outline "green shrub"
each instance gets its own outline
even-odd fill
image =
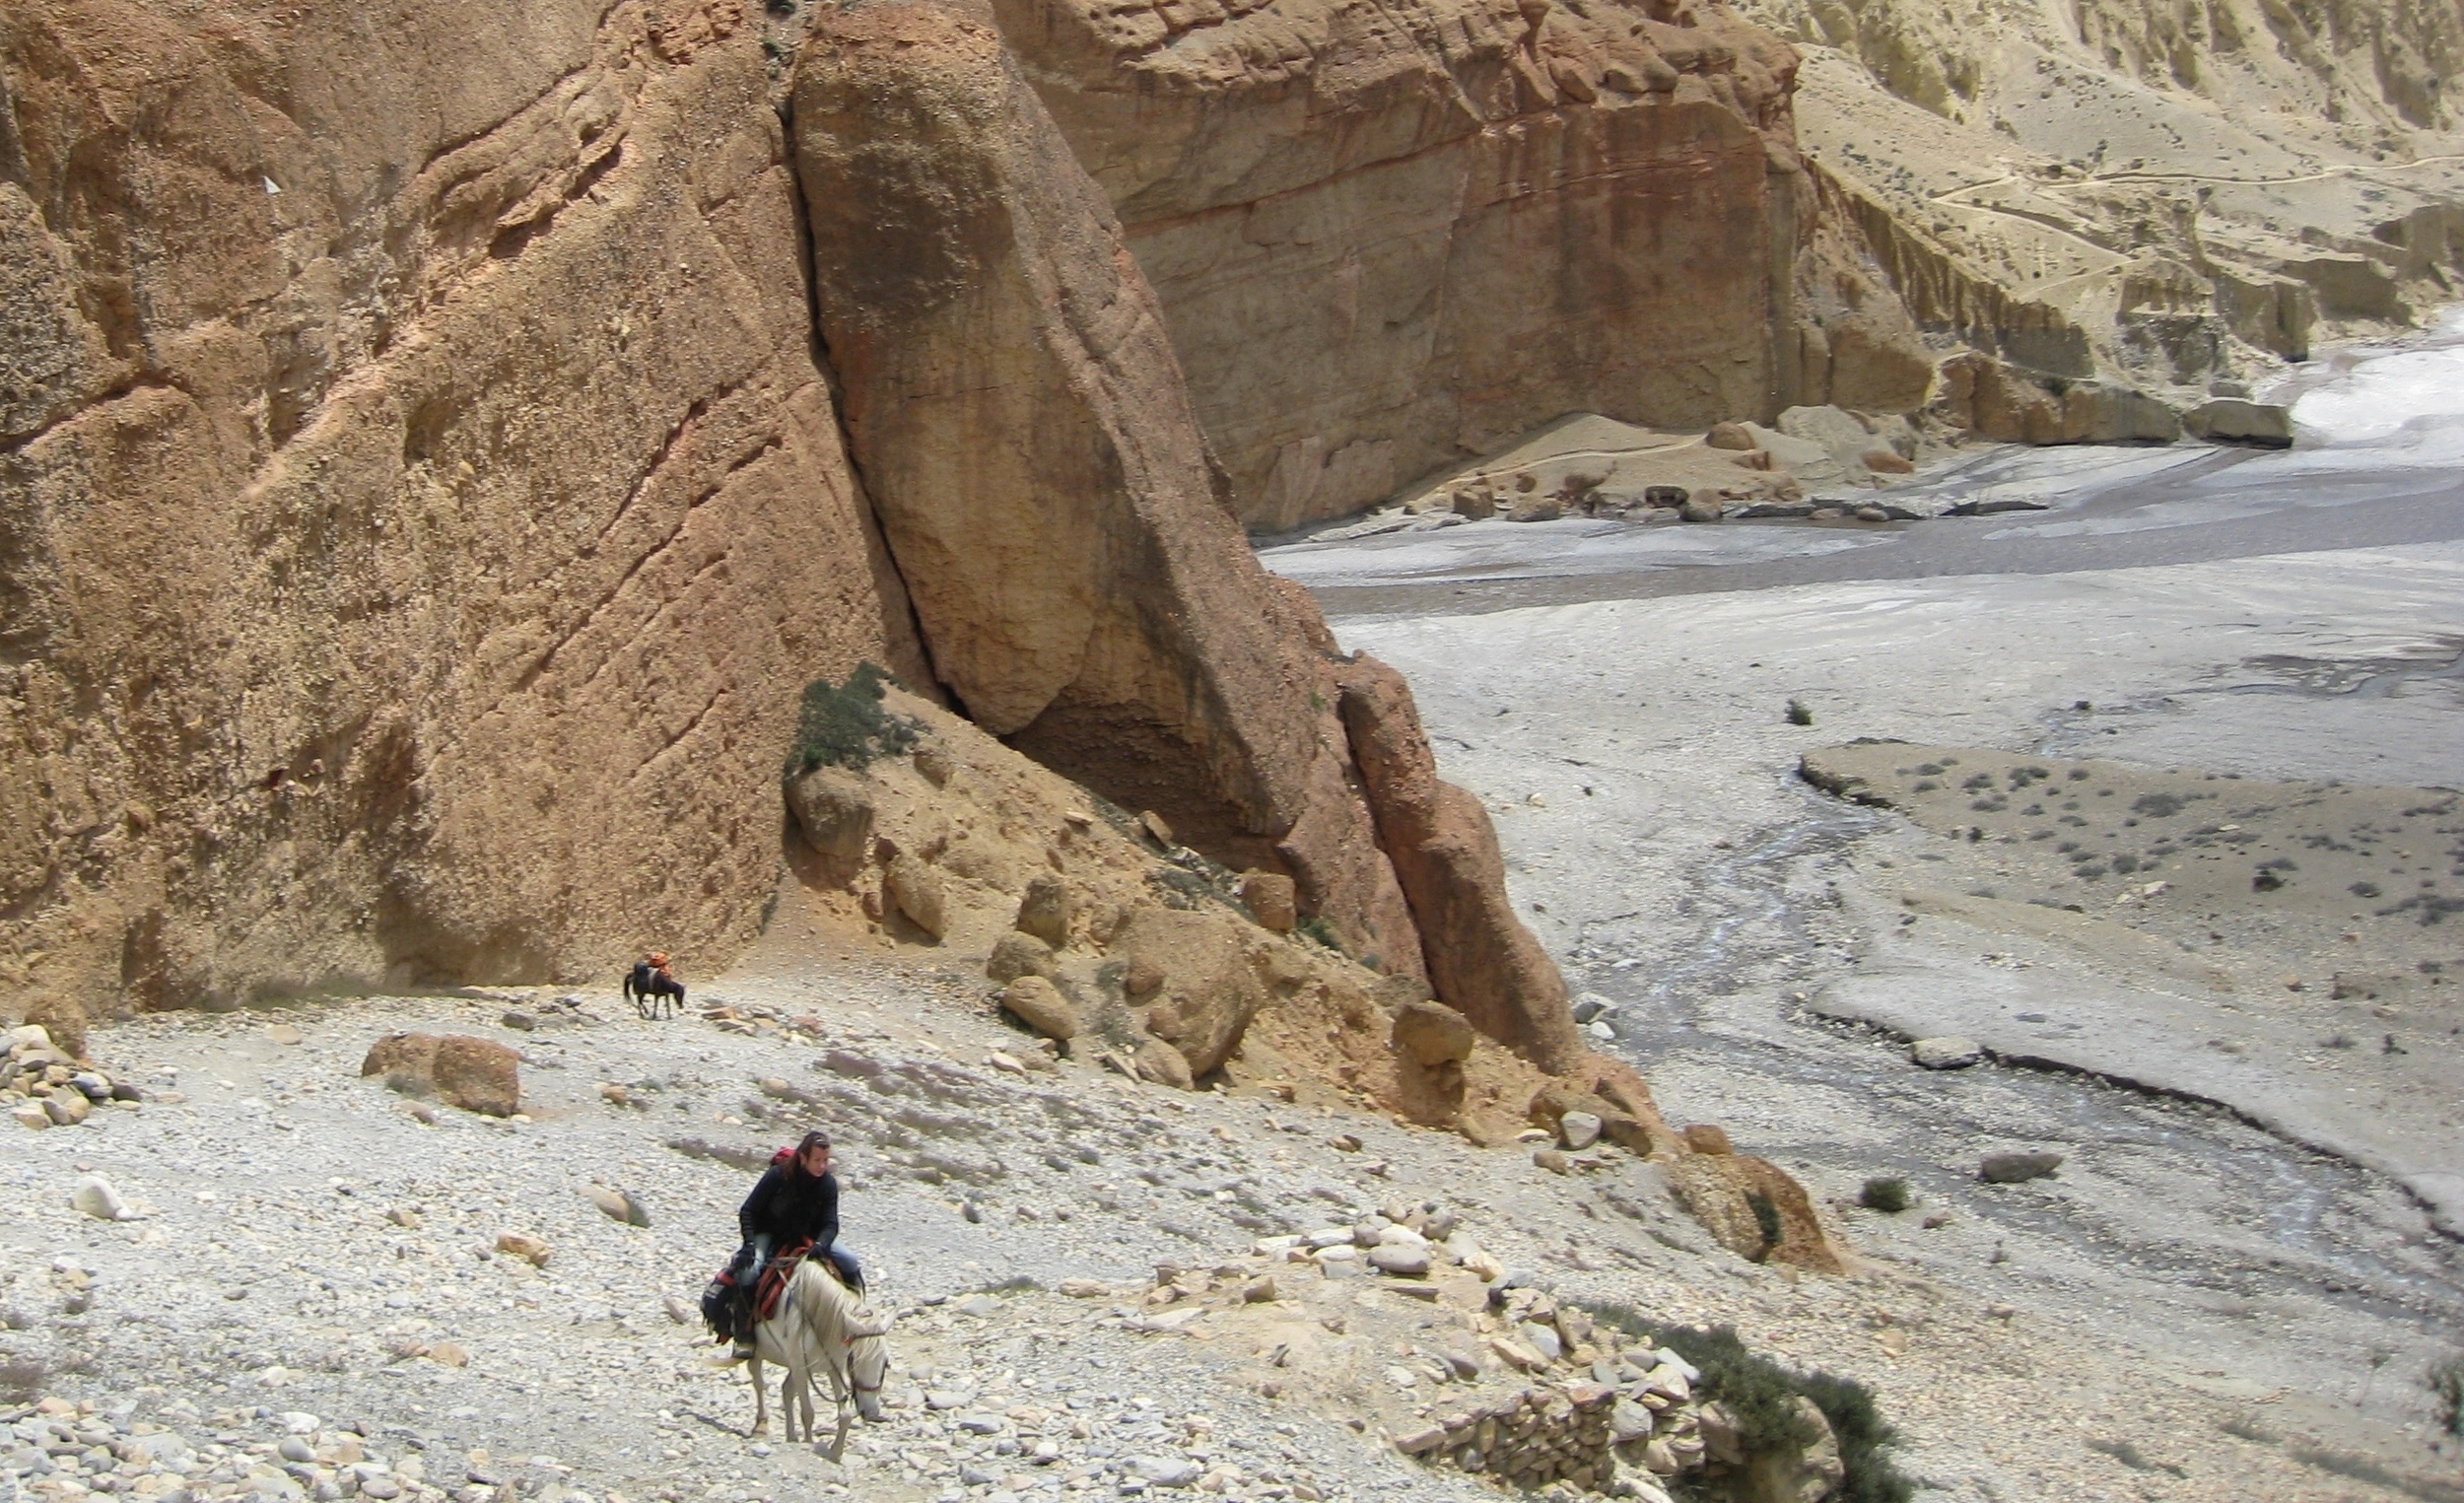
[[[1329,920],[1322,915],[1311,915],[1300,919],[1296,925],[1297,932],[1326,948],[1341,954],[1342,948],[1336,933]]]
[[[1905,1210],[1912,1202],[1911,1190],[1906,1180],[1893,1177],[1866,1179],[1861,1191],[1860,1202],[1868,1208],[1894,1214]]]
[[[1754,1217],[1761,1240],[1761,1247],[1756,1257],[1757,1262],[1778,1245],[1782,1237],[1782,1223],[1775,1205],[1768,1196],[1758,1191],[1748,1191],[1745,1196],[1747,1204]]]
[[[1821,1371],[1800,1373],[1749,1352],[1732,1326],[1720,1325],[1707,1330],[1680,1326],[1656,1327],[1627,1306],[1604,1305],[1592,1311],[1598,1320],[1638,1339],[1673,1350],[1702,1372],[1696,1395],[1716,1401],[1738,1421],[1741,1443],[1748,1455],[1800,1445],[1811,1438],[1793,1400],[1800,1395],[1811,1400],[1829,1425],[1837,1441],[1845,1475],[1832,1503],[1908,1503],[1914,1486],[1882,1453],[1898,1439],[1865,1385]]]
[[[1814,724],[1814,714],[1802,701],[1792,698],[1787,702],[1785,717],[1787,723],[1797,726],[1810,726]]]
[[[2435,1364],[2426,1374],[2425,1383],[2431,1395],[2439,1425],[2448,1436],[2464,1440],[2464,1356],[2456,1356]]]
[[[913,720],[887,713],[882,707],[883,683],[893,681],[887,671],[867,660],[852,672],[844,684],[833,687],[826,678],[814,681],[803,692],[796,741],[787,761],[786,776],[792,778],[824,765],[860,769],[879,756],[903,754],[916,744],[920,727]]]

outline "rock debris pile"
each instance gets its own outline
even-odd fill
[[[71,1127],[84,1123],[95,1107],[141,1099],[135,1084],[114,1078],[91,1063],[54,1045],[47,1031],[39,1024],[28,1024],[8,1031],[7,1068],[0,1075],[0,1099],[12,1117],[24,1127],[38,1130],[52,1126]]]

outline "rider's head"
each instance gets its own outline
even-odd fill
[[[799,1143],[796,1154],[797,1165],[805,1175],[817,1178],[829,1170],[831,1153],[831,1140],[826,1132],[816,1129],[806,1133]]]

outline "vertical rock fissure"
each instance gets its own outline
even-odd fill
[[[801,173],[794,170],[795,119],[792,90],[777,105],[788,160],[788,194],[796,238],[796,261],[803,294],[811,358],[828,393],[831,414],[858,510],[879,545],[883,565],[898,583],[903,618],[932,678],[931,684],[913,687],[945,703],[964,716],[969,714],[963,699],[947,681],[936,656],[934,644],[916,607],[916,596],[875,502],[872,482],[846,417],[846,384],[832,357],[814,260],[814,229]]]

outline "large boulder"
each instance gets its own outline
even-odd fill
[[[1061,1043],[1073,1039],[1081,1032],[1081,1023],[1075,1009],[1052,980],[1039,975],[1022,975],[1012,980],[1004,989],[1000,997],[1002,1007],[1039,1034]]]
[[[1470,1022],[1454,1009],[1435,1002],[1414,1001],[1398,1010],[1392,1029],[1392,1042],[1401,1053],[1425,1069],[1468,1059],[1473,1052],[1476,1036]]]
[[[2294,437],[2291,409],[2283,405],[2258,403],[2238,398],[2214,398],[2183,415],[2183,426],[2190,435],[2220,443],[2240,444],[2263,447],[2291,447]]]
[[[383,1075],[394,1088],[481,1115],[510,1118],[520,1110],[518,1053],[502,1043],[468,1036],[398,1032],[377,1040],[364,1059],[362,1076]]]
[[[1074,905],[1067,885],[1060,876],[1050,873],[1039,873],[1029,880],[1014,920],[1014,929],[1036,937],[1056,950],[1067,947]]]
[[[1175,1048],[1193,1075],[1202,1076],[1217,1068],[1236,1048],[1267,993],[1248,951],[1255,930],[1223,913],[1150,907],[1134,911],[1114,938],[1112,952],[1133,966],[1141,963],[1159,970],[1165,981],[1145,1015],[1147,1031]]]
[[[900,852],[888,862],[882,877],[884,897],[908,922],[933,941],[941,939],[948,922],[946,892],[941,873],[913,852]]]
[[[870,787],[862,776],[842,767],[821,766],[789,779],[786,787],[787,802],[806,843],[820,854],[843,864],[861,860],[871,844],[875,813]]]
[[[1766,1160],[1748,1155],[1693,1152],[1675,1156],[1665,1167],[1672,1190],[1688,1211],[1731,1251],[1752,1262],[1784,1264],[1832,1274],[1844,1270],[1847,1263],[1819,1219],[1806,1191],[1787,1173]]]

